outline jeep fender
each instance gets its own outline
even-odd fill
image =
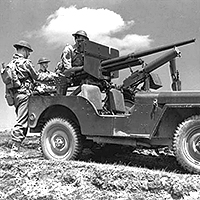
[[[67,118],[72,120],[81,127],[81,133],[84,135],[100,135],[104,133],[111,135],[111,125],[113,122],[113,118],[103,117],[100,116],[95,108],[88,100],[83,97],[79,96],[34,96],[30,98],[29,105],[29,127],[33,130],[31,131],[37,130],[41,131],[41,128],[48,119],[56,117],[62,117]]]
[[[200,104],[193,104],[184,103],[180,104],[165,104],[159,117],[156,124],[155,125],[152,133],[150,137],[151,138],[165,138],[172,139],[176,128],[177,128],[178,124],[180,123],[189,117],[193,115],[199,115],[200,113]]]

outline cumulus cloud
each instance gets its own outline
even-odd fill
[[[66,8],[62,7],[49,16],[46,22],[43,26],[40,31],[37,32],[37,36],[45,38],[47,42],[55,46],[63,46],[67,43],[73,44],[73,39],[72,34],[78,30],[85,30],[89,36],[90,40],[94,41],[116,48],[120,50],[121,54],[129,53],[130,51],[134,51],[140,49],[148,48],[152,40],[151,40],[148,35],[124,34],[130,32],[128,31],[134,24],[133,20],[128,21],[124,21],[122,17],[118,14],[114,12],[107,9],[93,9],[85,7],[78,10],[75,6],[73,6]],[[115,35],[126,35],[124,36],[118,37]]]

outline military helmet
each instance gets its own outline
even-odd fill
[[[13,45],[15,48],[21,47],[25,47],[26,48],[31,52],[33,52],[33,50],[28,42],[22,40],[18,42]]]
[[[38,64],[45,63],[51,62],[50,61],[50,60],[44,57],[43,57],[38,60]]]
[[[86,32],[82,30],[78,30],[80,31],[75,32],[77,33],[71,34],[75,37],[77,35],[83,36],[84,37],[88,39],[89,39]]]

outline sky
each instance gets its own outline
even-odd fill
[[[200,0],[80,0],[1,0],[0,1],[0,62],[9,62],[15,52],[13,45],[20,40],[25,40],[29,42],[33,50],[34,50],[30,57],[37,71],[38,69],[37,61],[41,57],[46,57],[51,60],[49,69],[53,71],[60,59],[61,53],[65,45],[74,43],[72,34],[79,30],[85,30],[90,40],[119,50],[120,55],[124,55],[135,52],[196,38],[196,42],[179,48],[181,52],[181,57],[176,59],[177,67],[179,71],[182,84],[182,90],[200,90]],[[16,117],[14,107],[10,107],[6,104],[5,97],[5,86],[0,79],[0,130],[9,129],[13,127]],[[162,80],[163,86],[159,91],[169,91],[171,82],[168,63],[156,70]],[[130,73],[128,69],[120,72],[120,78],[114,81],[119,85]],[[142,58],[147,64],[167,52],[163,52],[155,55]]]

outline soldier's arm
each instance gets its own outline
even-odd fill
[[[27,60],[26,65],[27,68],[30,74],[30,75],[32,78],[33,79],[37,81],[42,81],[47,80],[45,81],[52,80],[54,79],[54,76],[46,74],[41,74],[36,71],[31,61],[29,60]]]
[[[64,49],[61,56],[62,64],[64,65],[64,69],[71,69],[72,67],[72,53],[71,46],[69,45],[67,45]]]
[[[25,64],[28,71],[31,77],[35,80],[37,80],[39,75],[39,74],[35,69],[31,61],[30,60],[26,60]]]

